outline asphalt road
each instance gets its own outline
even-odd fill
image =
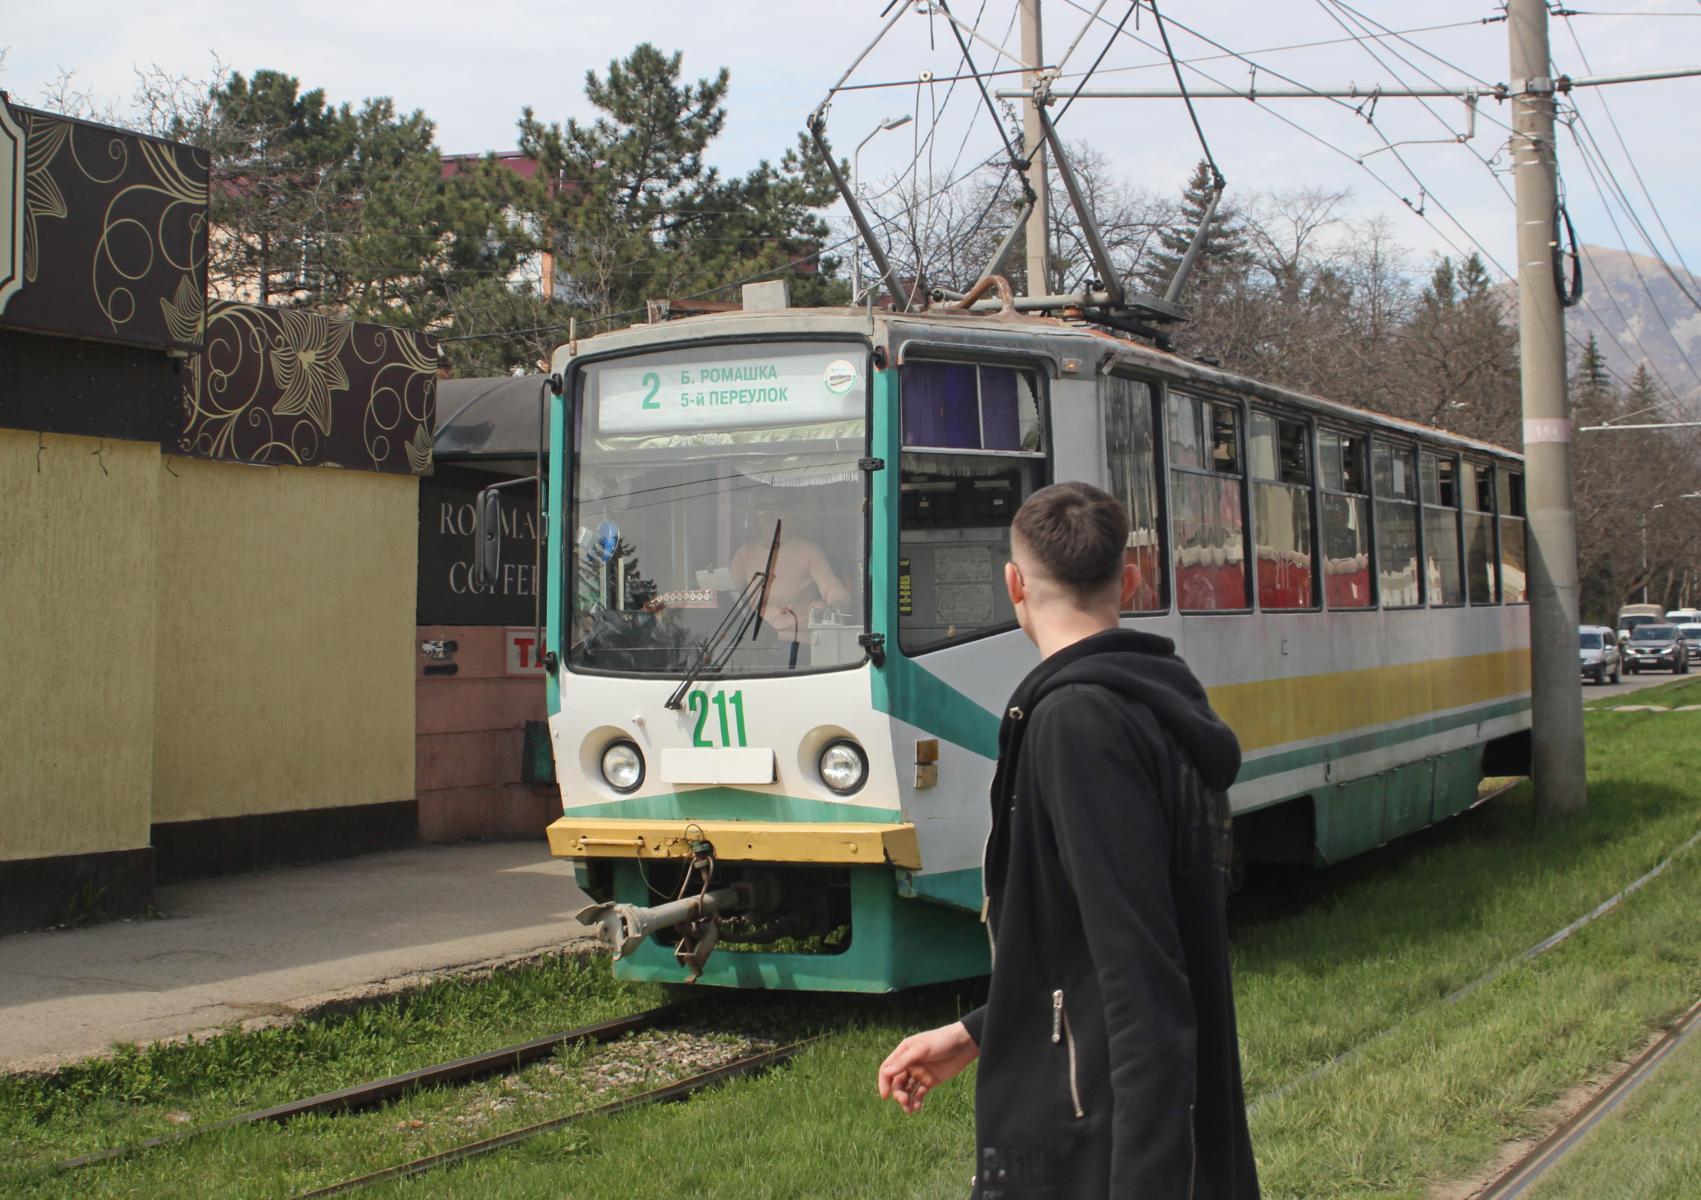
[[[1625,695],[1639,691],[1649,687],[1671,682],[1675,679],[1686,679],[1690,676],[1675,676],[1668,672],[1646,672],[1635,675],[1621,672],[1621,682],[1617,684],[1605,683],[1598,685],[1586,681],[1581,683],[1584,701]],[[1692,667],[1692,673],[1701,668]]]

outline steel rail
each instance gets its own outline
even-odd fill
[[[1472,1194],[1471,1200],[1510,1200],[1521,1195],[1570,1152],[1663,1064],[1666,1060],[1698,1027],[1696,1018],[1701,1017],[1701,1001],[1688,1010],[1605,1088],[1527,1154],[1483,1189]]]
[[[727,1080],[760,1073],[787,1061],[827,1035],[818,1035],[797,1043],[754,1054],[666,1086],[629,1096],[430,1155],[321,1188],[295,1194],[298,1200],[336,1195],[384,1181],[406,1178],[502,1149],[583,1120],[615,1114],[631,1108],[683,1099]]]
[[[599,1022],[541,1038],[289,1102],[172,1133],[95,1152],[56,1163],[54,1169],[62,1172],[116,1159],[220,1130],[264,1122],[281,1124],[301,1115],[343,1112],[372,1107],[419,1088],[464,1082],[517,1067],[547,1056],[566,1043],[584,1041],[605,1042],[671,1018],[690,1007],[689,1001],[664,1005],[632,1015]]]

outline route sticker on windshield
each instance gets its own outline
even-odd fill
[[[850,391],[856,382],[856,370],[854,364],[844,358],[832,362],[826,367],[823,379],[827,390],[834,395],[843,395]]]

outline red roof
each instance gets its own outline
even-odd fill
[[[442,160],[442,179],[452,178],[487,157],[493,157],[500,164],[523,178],[531,179],[536,177],[540,168],[539,161],[516,150],[499,152],[490,155],[480,154],[443,155]]]

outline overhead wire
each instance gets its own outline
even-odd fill
[[[1450,237],[1425,216],[1418,206],[1360,158],[1274,109],[1261,99],[1254,98],[1250,101],[1266,113],[1330,151],[1346,159],[1362,169],[1376,182],[1426,222],[1456,254],[1465,257],[1465,251]],[[1316,89],[1280,72],[1271,71],[1266,67],[1171,18],[1168,22],[1201,40],[1226,52],[1227,56],[1238,59],[1267,72],[1299,89],[1316,94],[1357,115],[1364,116],[1351,105],[1332,97],[1323,97]],[[1502,274],[1510,273],[1438,201],[1437,206],[1445,213],[1467,240],[1476,245],[1486,259],[1493,263]],[[1224,81],[1194,64],[1181,60],[1204,79],[1220,87],[1227,87]],[[1395,149],[1394,156],[1419,187],[1420,195],[1428,194],[1410,167]],[[1151,50],[1158,51],[1150,42],[1125,30],[1122,35]],[[1082,9],[1077,0],[1064,0],[1072,7]],[[1378,131],[1387,145],[1388,139]]]
[[[1243,52],[1247,54],[1274,54],[1343,44],[1351,39],[1334,38],[1257,48]],[[841,84],[838,91],[874,90],[912,87],[915,82],[912,78]],[[1476,19],[1390,31],[1388,36],[1429,32],[1480,26],[1484,21]],[[1162,60],[1149,63],[1103,68],[1097,73],[1104,75],[1167,69],[1170,64]],[[983,78],[1027,74],[1027,67],[1010,67],[980,71]],[[1230,54],[1216,53],[1183,60],[1183,65],[1232,58]],[[1082,73],[1061,71],[1061,60],[1056,66],[1059,80],[1079,78]],[[937,82],[949,82],[954,79],[965,80],[970,76],[935,76]],[[1093,22],[1089,17],[1083,28],[1089,28]]]
[[[1667,227],[1631,153],[1603,91],[1596,97],[1606,115],[1622,153],[1661,231],[1665,236],[1681,266],[1692,282],[1696,277],[1683,258],[1681,250]],[[1586,70],[1593,73],[1593,68],[1567,12],[1565,26],[1569,35]],[[1676,275],[1669,264],[1664,261],[1663,256],[1656,251],[1655,256],[1679,288],[1697,307],[1701,309],[1701,301]],[[1577,120],[1587,128],[1581,109],[1573,97],[1572,102],[1573,110],[1577,112]],[[1652,240],[1643,228],[1644,237],[1652,249]],[[1595,140],[1591,130],[1590,139]]]
[[[1219,191],[1226,187],[1226,182],[1211,153],[1191,97],[1187,93],[1186,87],[1162,17],[1157,8],[1157,0],[1147,0],[1151,5],[1157,27],[1167,56],[1182,94],[1187,111],[1212,174],[1213,187]],[[1113,34],[1113,38],[1123,30],[1120,24]]]
[[[1286,116],[1261,99],[1250,100],[1262,111],[1328,150],[1355,164],[1382,188],[1404,204],[1446,245],[1462,260],[1467,256],[1465,250],[1419,207],[1364,161],[1312,130]],[[1517,277],[1428,190],[1396,150],[1394,156],[1422,190],[1419,195],[1427,195],[1477,253],[1502,276],[1515,282]],[[1171,23],[1230,57],[1273,75],[1299,89],[1315,93],[1316,89],[1280,72],[1273,71],[1241,52],[1235,51],[1172,18]],[[1198,66],[1196,60],[1182,59],[1181,62],[1210,83],[1227,88],[1225,82]],[[1125,30],[1123,35],[1149,50],[1157,50],[1150,42]],[[1565,330],[1567,338],[1581,347],[1585,343],[1570,330]],[[1608,371],[1623,384],[1628,382],[1609,365]],[[1063,1],[1080,11],[1087,11],[1075,0]],[[1336,101],[1350,110],[1353,106]]]
[[[1336,6],[1348,13],[1360,22],[1374,26],[1383,32],[1374,35],[1379,41],[1384,38],[1401,42],[1443,66],[1469,78],[1484,88],[1493,88],[1493,83],[1460,64],[1435,53],[1401,32],[1392,30],[1387,26],[1341,0],[1333,0]],[[1407,62],[1416,70],[1433,80],[1419,68]],[[1475,27],[1479,22],[1470,22]],[[1412,32],[1427,32],[1416,30]]]
[[[1654,361],[1648,353],[1647,348],[1641,343],[1640,338],[1636,335],[1634,326],[1623,312],[1622,307],[1618,305],[1617,297],[1608,289],[1608,296],[1624,321],[1628,332],[1630,332],[1651,368],[1654,367]],[[1373,24],[1380,24],[1371,18],[1366,17],[1343,0],[1318,0],[1318,4],[1327,12],[1330,5],[1349,14],[1357,21],[1362,22],[1367,21]],[[1409,39],[1402,38],[1400,40],[1420,51],[1451,69],[1456,70],[1463,74],[1472,75],[1468,70],[1438,55],[1433,54]],[[1392,47],[1386,47],[1390,54],[1400,59],[1400,61],[1415,70],[1429,82],[1438,84],[1437,80],[1397,51]],[[1492,163],[1481,155],[1474,147],[1469,147],[1474,155],[1488,167],[1497,184],[1510,202],[1512,198],[1510,194],[1506,192],[1505,186],[1498,173],[1494,171]],[[1364,48],[1383,70],[1389,71],[1398,81],[1404,84],[1404,80],[1400,78],[1398,71],[1390,66],[1367,44],[1361,43]],[[1672,341],[1677,345],[1677,339],[1663,313],[1659,309],[1657,303],[1653,299],[1651,292],[1648,292],[1650,301],[1654,304],[1656,315],[1667,326],[1668,332],[1672,334]],[[1440,114],[1435,112],[1428,102],[1420,100],[1426,110],[1430,112],[1439,121],[1446,125],[1445,119]],[[1687,355],[1683,355],[1682,346],[1678,345],[1680,355],[1684,358],[1685,366],[1689,368],[1691,374],[1695,374],[1695,368],[1689,361]],[[1592,167],[1590,173],[1597,190],[1600,191],[1600,181],[1593,178],[1594,173]],[[1488,82],[1479,76],[1470,76],[1486,86]],[[1594,268],[1593,256],[1585,254],[1592,268]],[[1621,200],[1625,203],[1628,211],[1628,200],[1621,195]],[[1585,68],[1593,71],[1584,58]],[[1342,24],[1343,29],[1348,27],[1336,17],[1338,23]],[[1643,281],[1644,291],[1648,291],[1645,279]],[[1697,382],[1701,384],[1701,375],[1697,375]],[[1607,203],[1604,193],[1602,198],[1603,204]],[[1505,123],[1496,121],[1501,125],[1508,128]],[[1572,129],[1572,135],[1576,137],[1576,130]],[[1571,30],[1574,41],[1575,39],[1575,31]],[[1579,44],[1579,51],[1581,54],[1581,48]],[[1604,167],[1604,155],[1602,161]],[[1621,240],[1623,234],[1620,232]],[[1616,220],[1614,224],[1616,229]],[[1597,146],[1597,154],[1599,153]],[[1638,268],[1638,276],[1640,272]]]
[[[1509,204],[1515,204],[1513,196],[1491,161],[1468,142],[1467,135],[1457,133],[1450,122],[1424,97],[1416,97],[1420,106],[1446,130],[1454,135],[1453,142],[1463,146],[1482,163]],[[1387,63],[1365,37],[1354,35],[1353,39],[1382,70],[1386,71],[1402,86],[1409,86],[1398,70]],[[1353,34],[1353,30],[1337,12],[1331,10],[1331,5],[1352,15],[1355,21],[1361,20],[1353,9],[1339,0],[1317,0],[1319,8],[1349,34]],[[1414,71],[1427,82],[1438,87],[1442,86],[1438,80],[1391,47],[1384,47],[1394,57]],[[1479,82],[1489,86],[1479,77],[1471,76]],[[1501,125],[1510,131],[1510,126],[1497,121]]]
[[[1636,259],[1624,244],[1624,235],[1590,154],[1572,130],[1585,170],[1601,198],[1603,209],[1631,264],[1633,272],[1656,315],[1666,330],[1681,360],[1697,383],[1701,385],[1701,375],[1685,351],[1670,322],[1661,310]],[[1649,351],[1611,289],[1607,287],[1606,293],[1641,353],[1649,370],[1659,375],[1657,361]],[[1585,246],[1583,250],[1597,276],[1601,274]]]
[[[1352,39],[1330,38],[1251,49],[1239,53],[1248,55],[1265,55],[1340,45]],[[1481,27],[1482,19],[1416,27],[1398,31],[1389,30],[1387,36]],[[1141,71],[1166,69],[1169,64],[1165,61],[1152,62],[1104,69],[1101,74],[1120,74]],[[1182,60],[1184,66],[1236,57],[1228,53],[1215,53]]]

